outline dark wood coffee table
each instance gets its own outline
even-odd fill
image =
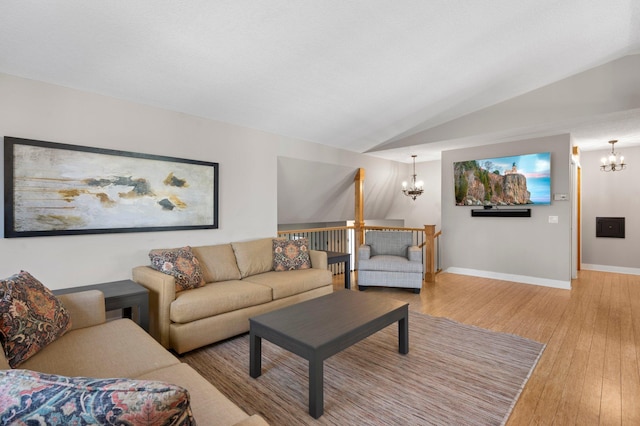
[[[263,338],[309,361],[309,415],[318,419],[323,413],[323,364],[324,360],[397,321],[398,325],[399,353],[407,354],[409,347],[408,322],[408,303],[394,300],[379,295],[341,290],[328,295],[320,297],[265,314],[250,318],[250,376],[257,379],[261,374],[261,347]]]

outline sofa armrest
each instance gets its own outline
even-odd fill
[[[164,348],[169,348],[170,342],[169,338],[170,322],[170,307],[176,296],[174,277],[155,270],[148,266],[139,266],[132,269],[132,279],[149,290],[149,334],[157,340]]]
[[[104,295],[101,291],[95,290],[90,290],[73,293],[69,293],[56,296],[61,302],[70,315],[72,325],[71,330],[103,324],[106,320]]]
[[[89,290],[57,295],[55,296],[62,304],[69,314],[71,319],[71,326],[69,331],[98,325],[106,322],[106,317],[104,295],[100,290]],[[0,370],[7,370],[11,368],[5,356],[4,352],[0,347]]]
[[[422,262],[422,250],[417,246],[412,246],[408,248],[408,257],[409,261],[413,261]]]
[[[327,253],[323,251],[313,250],[309,250],[309,254],[311,262],[312,268],[317,269],[324,269],[324,270],[328,269]]]
[[[364,245],[363,243],[358,249],[358,259],[361,260],[365,260],[370,259],[371,247],[368,245]]]
[[[256,414],[253,415],[235,424],[234,426],[269,426],[268,424],[263,418]]]

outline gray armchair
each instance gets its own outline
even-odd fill
[[[423,273],[422,250],[418,247],[413,245],[412,233],[407,231],[368,231],[365,235],[365,243],[358,248],[358,284],[359,290],[363,290],[370,286],[377,286],[407,288],[413,289],[415,293],[419,293],[422,287]]]

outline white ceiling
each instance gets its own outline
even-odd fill
[[[508,99],[640,50],[640,2],[636,0],[491,0],[362,0],[358,1],[242,0],[189,1],[163,0],[80,0],[18,1],[0,0],[0,72],[62,85],[363,153],[405,135],[409,135]],[[609,139],[607,131],[618,120],[640,144],[640,118],[638,113],[571,129],[578,144],[600,146]],[[422,147],[425,157],[457,145],[445,140]],[[377,152],[385,158],[409,161],[407,148]],[[469,139],[462,144],[483,143]]]

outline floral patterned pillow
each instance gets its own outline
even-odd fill
[[[2,370],[0,377],[0,424],[95,425],[176,425],[184,426],[195,425],[191,409],[188,391],[180,386],[154,381],[112,378],[102,379],[79,377],[68,377],[46,374],[25,370]]]
[[[10,366],[15,368],[66,332],[71,326],[70,316],[60,301],[40,282],[27,272],[21,271],[20,273],[0,281],[0,342]]]
[[[274,239],[273,244],[274,259],[273,268],[276,271],[283,271],[305,269],[311,268],[311,263],[308,248],[308,242],[307,238],[301,238],[296,240]]]
[[[190,246],[171,249],[156,249],[149,252],[152,268],[159,271],[172,276],[175,278],[176,291],[180,291],[203,286],[205,282],[203,277],[203,273],[198,260],[194,255]]]

